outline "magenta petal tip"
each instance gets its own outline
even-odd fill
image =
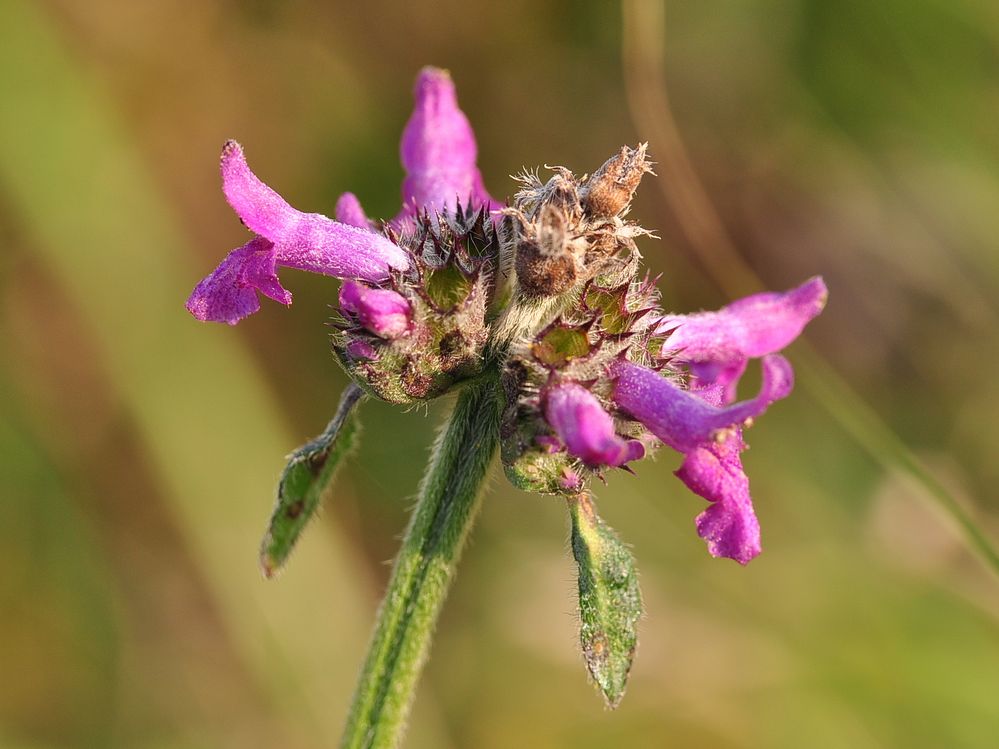
[[[411,324],[412,310],[406,299],[395,291],[368,287],[352,281],[345,281],[341,288],[339,298],[341,310],[347,315],[357,318],[359,323],[373,333],[384,339],[394,339],[407,334]]]
[[[481,174],[477,167],[477,145],[472,127],[458,104],[454,82],[446,70],[425,66],[418,75],[414,90],[415,103],[413,112],[405,127],[400,146],[401,160],[406,172],[403,188],[403,209],[395,221],[400,222],[422,209],[441,211],[454,209],[459,202],[465,206],[493,208],[496,204],[485,190]]]
[[[337,221],[344,224],[358,228],[364,229],[373,230],[372,223],[366,214],[358,198],[352,192],[345,192],[340,196],[335,206],[334,214]]]
[[[551,388],[544,396],[544,408],[546,419],[556,433],[564,443],[569,452],[591,467],[610,466],[620,466],[630,461],[644,457],[645,449],[641,441],[624,439],[616,434],[613,419],[603,408],[598,399],[583,386],[573,383],[565,383]]]

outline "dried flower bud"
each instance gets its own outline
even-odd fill
[[[578,257],[574,247],[567,234],[567,219],[565,214],[553,204],[546,204],[541,207],[537,221],[527,226],[517,245],[515,267],[521,291],[528,297],[551,296],[560,294],[572,288],[577,282],[580,270]]]
[[[652,171],[650,163],[646,159],[647,144],[640,144],[635,150],[623,145],[620,152],[604,163],[587,181],[581,190],[583,206],[589,215],[595,217],[612,217],[617,215],[628,206],[644,174]]]
[[[574,219],[578,217],[581,211],[581,207],[578,189],[578,182],[571,171],[563,167],[553,167],[555,173],[544,186],[542,202],[560,209],[563,214]]]

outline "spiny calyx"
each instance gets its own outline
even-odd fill
[[[499,255],[499,240],[494,224],[485,209],[466,214],[459,205],[455,212],[422,213],[413,226],[392,237],[409,253],[410,269],[393,275],[383,288],[367,288],[368,294],[379,292],[390,295],[380,307],[367,315],[356,305],[346,304],[341,291],[340,319],[334,322],[333,349],[348,373],[368,391],[389,402],[406,403],[432,399],[448,391],[457,382],[474,376],[481,371],[489,332],[487,313],[493,294]]]

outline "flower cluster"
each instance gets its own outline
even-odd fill
[[[745,429],[775,401],[788,396],[793,386],[792,368],[780,353],[824,307],[827,289],[817,277],[788,292],[755,294],[715,312],[680,315],[664,312],[653,281],[642,275],[638,239],[649,233],[628,219],[632,196],[650,167],[645,147],[623,148],[592,174],[581,178],[559,167],[546,182],[529,172],[509,206],[494,201],[483,187],[472,128],[457,104],[454,85],[446,72],[428,67],[417,77],[415,110],[402,135],[403,205],[388,222],[372,222],[350,192],[338,199],[334,218],[295,210],[250,171],[240,146],[231,140],[223,149],[221,167],[224,195],[254,238],[228,255],[193,291],[186,306],[196,318],[233,324],[259,309],[258,293],[287,305],[292,299],[277,277],[277,267],[297,268],[343,279],[333,341],[335,355],[355,382],[372,395],[397,404],[435,398],[493,366],[500,370],[504,407],[499,429],[504,467],[514,485],[540,493],[575,495],[610,468],[625,468],[664,444],[684,455],[677,477],[710,504],[695,522],[711,553],[746,563],[760,552],[760,534],[741,461]],[[737,386],[751,359],[760,359],[763,383],[755,397],[737,401]]]

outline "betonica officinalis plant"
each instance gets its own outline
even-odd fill
[[[262,571],[269,577],[285,562],[342,460],[357,442],[357,409],[369,396],[403,406],[457,393],[457,402],[438,438],[389,583],[341,744],[346,747],[390,747],[398,745],[435,624],[496,452],[511,483],[525,491],[565,498],[571,522],[571,549],[578,567],[580,642],[587,669],[609,706],[621,700],[636,646],[641,603],[634,560],[629,550],[598,515],[588,486],[609,471],[629,467],[664,446],[683,454],[677,478],[708,503],[694,523],[710,554],[746,564],[761,552],[760,531],[741,461],[746,431],[767,408],[793,390],[793,369],[780,353],[824,307],[827,293],[820,277],[785,292],[755,294],[716,311],[682,315],[665,310],[655,284],[643,271],[639,245],[649,232],[627,218],[633,195],[653,166],[644,146],[622,147],[587,176],[556,166],[548,177],[525,171],[509,206],[490,197],[477,166],[477,144],[447,71],[426,67],[416,79],[415,108],[402,134],[403,206],[391,220],[373,221],[350,192],[336,201],[335,219],[294,209],[250,170],[241,145],[231,140],[222,147],[221,170],[224,196],[252,235],[193,290],[186,307],[198,320],[234,323],[260,309],[258,293],[286,305],[292,300],[276,274],[280,266],[305,270],[341,279],[331,349],[351,380],[325,432],[293,453],[278,485],[277,500],[261,550]],[[755,396],[738,401],[736,388],[751,359],[759,359],[763,383]]]

